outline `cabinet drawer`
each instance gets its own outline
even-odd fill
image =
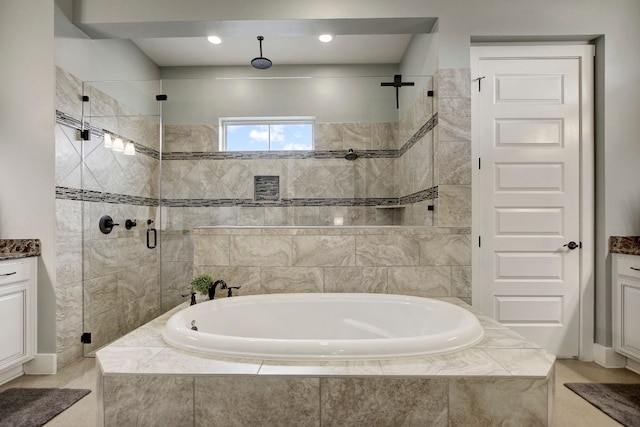
[[[616,273],[622,275],[636,278],[640,278],[640,256],[634,256],[628,255],[624,256],[620,255],[617,258],[617,266]]]
[[[7,285],[18,282],[29,280],[31,277],[31,272],[29,260],[22,260],[18,261],[8,261],[0,262],[0,286]]]

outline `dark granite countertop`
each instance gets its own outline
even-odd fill
[[[640,255],[640,236],[610,236],[609,247],[611,253],[616,253],[634,255]]]
[[[0,239],[0,260],[6,260],[15,259],[38,256],[41,254],[40,247],[40,239]]]

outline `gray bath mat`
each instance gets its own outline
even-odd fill
[[[600,383],[565,383],[564,385],[586,400],[594,406],[618,422],[628,427],[640,426],[640,384],[622,384]]]
[[[91,391],[87,389],[32,388],[12,388],[0,393],[0,427],[30,427],[41,426],[71,406]]]

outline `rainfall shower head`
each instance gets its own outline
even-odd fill
[[[260,56],[255,58],[251,60],[251,64],[254,68],[259,69],[267,69],[271,67],[272,65],[272,61],[267,58],[262,56],[262,42],[265,38],[262,36],[258,36],[257,38],[259,42],[260,48]]]
[[[357,160],[358,156],[354,151],[354,150],[350,148],[345,156],[345,159],[351,161]]]

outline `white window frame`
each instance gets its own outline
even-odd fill
[[[223,117],[219,118],[219,149],[222,153],[227,151],[227,125],[259,125],[263,126],[284,125],[296,125],[311,124],[311,148],[308,150],[287,150],[290,151],[311,151],[315,149],[315,117],[311,116],[290,116],[286,117]],[[269,140],[269,148],[267,151],[282,151],[271,149],[271,140]],[[266,150],[247,150],[250,151],[264,151]]]

